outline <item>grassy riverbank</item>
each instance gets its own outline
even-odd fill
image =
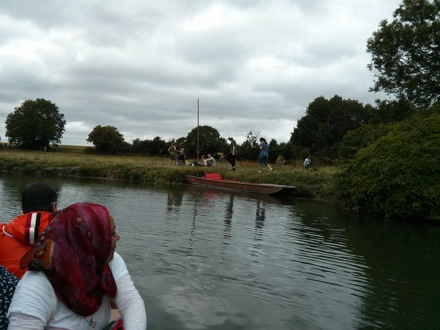
[[[258,173],[258,167],[256,162],[238,162],[236,173],[230,170],[229,162],[217,162],[217,167],[170,166],[168,158],[133,156],[109,156],[97,155],[87,152],[88,147],[61,146],[55,151],[44,152],[40,151],[26,151],[4,148],[0,148],[0,170],[4,173],[18,173],[35,174],[45,176],[61,176],[99,178],[113,180],[124,180],[162,184],[185,184],[184,175],[200,172],[210,172],[221,173],[224,178],[253,182],[292,185],[297,187],[296,196],[301,197],[309,197],[328,200],[332,199],[333,179],[338,170],[334,167],[313,167],[307,171],[301,164],[293,165],[274,165],[274,171],[270,173],[264,168],[262,173]]]

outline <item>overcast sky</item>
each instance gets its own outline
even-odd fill
[[[336,95],[366,104],[384,96],[368,92],[374,81],[373,75],[366,67],[372,58],[366,51],[366,43],[383,19],[391,20],[393,11],[401,4],[402,0],[228,0],[222,1],[200,0],[108,0],[104,1],[82,0],[69,1],[65,0],[1,0],[0,5],[0,124],[0,135],[3,139],[6,116],[25,100],[43,98],[56,104],[67,122],[62,145],[90,145],[85,140],[96,125],[114,125],[129,144],[134,139],[152,139],[158,136],[166,141],[186,136],[197,124],[197,99],[200,103],[199,124],[215,127],[222,137],[234,136],[240,144],[250,130],[258,133],[269,141],[287,142],[298,120],[305,115],[307,106],[319,95],[329,99]]]

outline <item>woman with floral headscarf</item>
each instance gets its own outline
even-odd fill
[[[124,329],[146,329],[146,315],[144,303],[133,283],[123,260],[120,255],[115,252],[116,244],[120,237],[115,230],[115,223],[106,207],[97,204],[85,203],[76,203],[54,214],[54,219],[44,231],[35,245],[21,260],[21,267],[28,267],[29,270],[18,284],[8,313],[9,321],[9,329],[105,329],[109,322],[111,313],[110,298],[114,299],[122,318]]]

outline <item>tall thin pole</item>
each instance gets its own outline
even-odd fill
[[[197,152],[196,150],[197,156],[197,170],[198,172],[199,156],[199,125],[199,99],[197,99]]]

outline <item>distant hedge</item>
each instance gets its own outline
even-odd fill
[[[392,125],[389,132],[366,147],[359,150],[341,174],[337,179],[337,189],[341,199],[353,208],[381,215],[391,218],[440,221],[440,105],[427,110],[423,110],[406,120]]]

